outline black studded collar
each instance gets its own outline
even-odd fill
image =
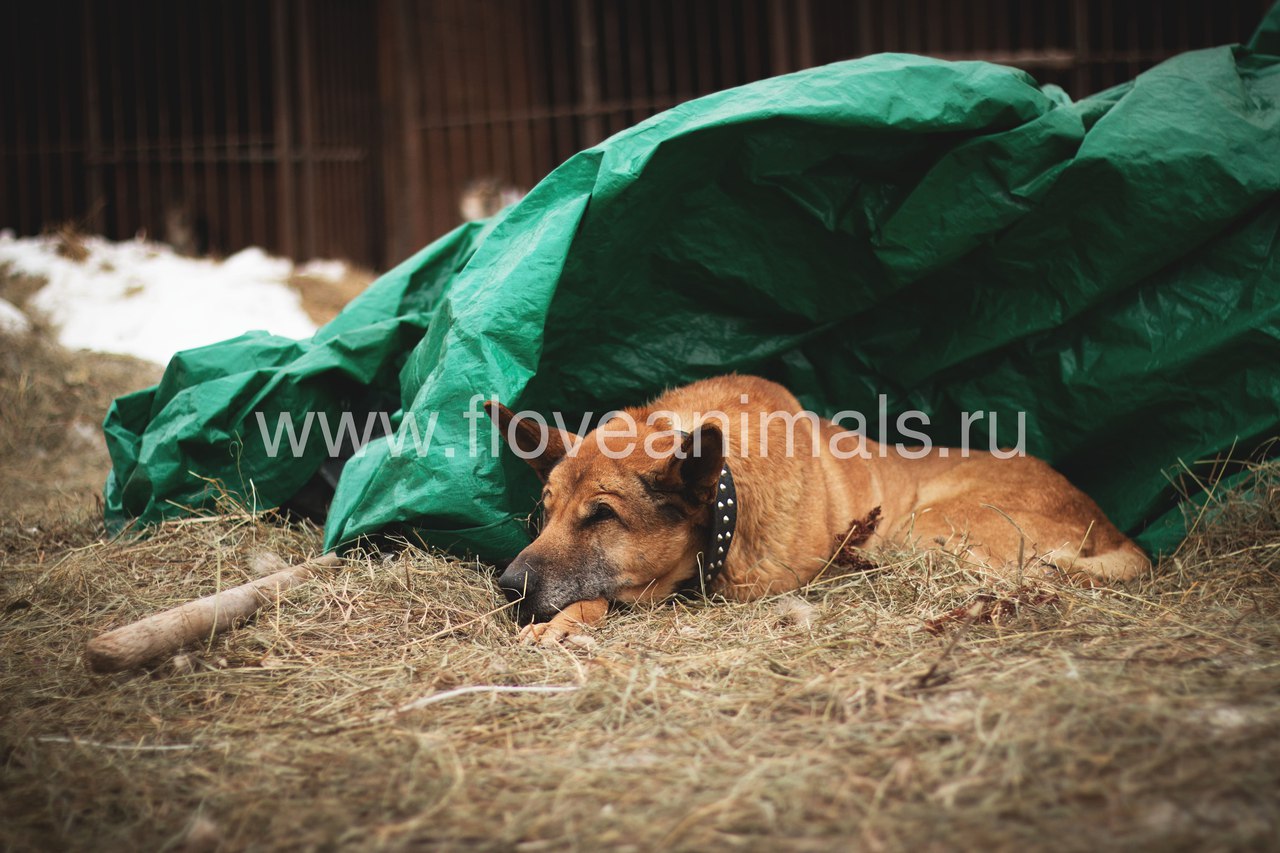
[[[738,512],[738,498],[732,474],[726,461],[718,479],[715,496],[711,505],[712,519],[707,544],[698,556],[697,572],[681,587],[681,592],[701,592],[705,595],[722,572],[735,535]]]

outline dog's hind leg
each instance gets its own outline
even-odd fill
[[[967,502],[957,501],[932,507],[916,514],[909,528],[900,532],[896,539],[921,547],[937,547],[1007,576],[1028,572],[1056,574],[1060,572],[1077,583],[1097,585],[1131,580],[1152,570],[1146,555],[1104,520],[1084,530],[1045,514],[1030,512],[999,512],[992,507],[974,506]]]
[[[1111,550],[1073,558],[1068,555],[1052,562],[1071,579],[1090,585],[1129,581],[1152,571],[1152,565],[1145,553],[1131,543],[1126,542]]]

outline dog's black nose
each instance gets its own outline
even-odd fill
[[[517,605],[513,610],[513,614],[518,622],[527,622],[531,618],[532,608],[532,601],[536,586],[536,577],[522,561],[515,561],[500,576],[497,582],[508,601]]]
[[[531,580],[530,572],[526,569],[509,567],[498,577],[498,584],[509,602],[515,602],[524,598],[528,592]]]

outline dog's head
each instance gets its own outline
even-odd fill
[[[511,447],[531,465],[543,483],[541,528],[535,540],[517,556],[498,580],[508,599],[517,602],[516,618],[523,622],[545,621],[573,602],[600,598],[628,602],[664,598],[695,573],[698,552],[704,547],[710,524],[710,510],[725,457],[723,434],[714,422],[695,426],[691,432],[681,432],[668,422],[638,425],[635,434],[620,436],[607,423],[583,438],[515,415],[505,407],[492,402],[487,409]]]

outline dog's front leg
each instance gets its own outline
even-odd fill
[[[575,602],[563,609],[547,622],[526,625],[520,632],[519,641],[525,644],[540,644],[544,646],[553,646],[566,637],[580,632],[585,628],[594,628],[603,622],[608,610],[608,603],[605,598]]]

